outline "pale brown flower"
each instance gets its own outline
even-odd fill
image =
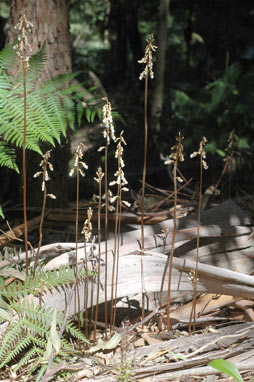
[[[149,76],[152,80],[154,78],[153,67],[152,55],[156,50],[157,48],[154,44],[153,46],[154,38],[153,34],[152,33],[147,41],[147,44],[145,49],[145,53],[144,57],[140,60],[139,59],[138,63],[144,63],[145,65],[145,67],[139,77],[140,80]]]
[[[190,158],[197,157],[195,156],[200,155],[202,160],[202,166],[204,169],[208,169],[208,166],[205,160],[206,158],[206,153],[204,149],[205,144],[208,142],[206,138],[207,137],[203,137],[200,143],[199,150],[195,152],[193,152],[190,156]]]
[[[27,33],[31,33],[32,31],[33,24],[27,20],[25,14],[22,14],[20,18],[18,23],[13,27],[18,30],[18,40],[17,44],[13,48],[16,52],[19,57],[22,61],[26,70],[28,70],[29,66],[29,60],[32,50],[31,46],[28,41],[27,34]]]

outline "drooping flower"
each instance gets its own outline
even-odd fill
[[[140,60],[139,59],[138,63],[143,63],[145,64],[145,68],[144,69],[141,73],[139,77],[140,80],[149,76],[152,80],[154,78],[153,67],[152,55],[156,50],[157,48],[154,44],[153,46],[154,38],[153,34],[152,33],[147,41],[147,44],[145,49],[145,53],[144,57]]]

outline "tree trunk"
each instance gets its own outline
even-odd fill
[[[8,43],[10,43],[17,38],[17,33],[14,27],[17,23],[21,14],[25,13],[27,20],[33,23],[32,32],[30,42],[32,48],[33,54],[40,50],[44,42],[46,42],[46,49],[47,61],[45,66],[45,70],[43,74],[43,80],[47,80],[57,75],[71,72],[72,68],[71,61],[71,42],[69,30],[69,17],[67,4],[66,0],[12,0],[11,15],[9,22]]]
[[[21,14],[25,14],[28,21],[32,22],[33,26],[29,41],[32,48],[32,54],[37,53],[42,47],[45,41],[47,59],[45,64],[45,68],[40,80],[42,82],[50,79],[55,76],[68,73],[72,71],[71,56],[71,42],[69,30],[69,18],[68,9],[66,0],[12,0],[11,12],[7,42],[9,44],[13,42],[17,37],[17,31],[13,28],[18,22]],[[48,185],[49,192],[53,192],[57,198],[54,202],[54,206],[65,206],[67,203],[67,196],[68,164],[70,157],[70,149],[68,140],[62,139],[61,145],[57,144],[53,150],[51,155],[54,172]],[[33,205],[40,205],[42,198],[41,187],[37,182],[38,188],[35,187],[35,181],[32,175],[39,170],[39,164],[42,158],[35,153],[28,152],[27,180],[28,200],[28,204]],[[49,150],[47,146],[43,151]]]
[[[158,47],[156,57],[154,81],[154,88],[152,93],[151,102],[151,123],[152,129],[158,132],[160,131],[160,119],[162,114],[163,102],[164,82],[165,62],[167,46],[167,41],[168,17],[170,0],[160,0],[159,8],[158,13],[158,24],[156,44]]]

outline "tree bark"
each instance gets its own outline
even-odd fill
[[[165,64],[167,45],[167,41],[168,19],[170,0],[160,0],[158,12],[158,21],[156,45],[158,46],[158,50],[157,50],[155,67],[154,74],[154,88],[152,93],[151,102],[151,123],[152,129],[158,132],[160,131],[160,120],[162,113],[163,103],[164,81]]]
[[[45,66],[45,70],[43,74],[43,81],[47,80],[57,75],[69,73],[72,69],[71,58],[71,40],[69,30],[69,20],[68,9],[66,0],[12,0],[11,13],[9,24],[10,28],[8,32],[7,42],[9,43],[13,42],[17,37],[17,33],[14,27],[17,23],[21,14],[25,13],[27,20],[31,21],[33,24],[32,32],[30,42],[32,48],[33,54],[42,48],[43,43],[46,42],[46,50],[47,60]]]
[[[72,69],[71,56],[71,41],[69,29],[69,19],[68,8],[66,0],[12,0],[7,41],[7,45],[11,43],[17,38],[17,31],[13,28],[18,22],[21,14],[25,14],[28,21],[32,22],[33,26],[29,41],[32,48],[32,54],[37,53],[45,43],[46,54],[47,58],[40,82],[46,81],[57,75],[62,74],[70,73]],[[67,193],[68,165],[70,157],[70,149],[68,140],[63,139],[60,145],[56,143],[56,146],[52,152],[52,162],[55,171],[51,175],[51,179],[48,185],[49,192],[53,192],[57,198],[54,202],[54,206],[65,206],[67,203]],[[28,182],[27,186],[28,192],[28,203],[31,205],[40,205],[42,199],[41,190],[41,186],[35,187],[35,181],[32,175],[39,170],[39,164],[42,158],[35,153],[27,152],[28,156],[27,176]],[[45,151],[49,149],[48,146],[42,149]]]

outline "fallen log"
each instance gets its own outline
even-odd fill
[[[200,232],[203,242],[201,240],[197,293],[211,293],[222,294],[237,297],[252,298],[254,294],[254,282],[252,277],[248,275],[254,268],[253,248],[254,244],[253,238],[249,239],[250,227],[239,227],[238,225],[250,224],[250,220],[234,202],[228,201],[217,207],[202,213],[202,222],[209,225],[201,228]],[[144,266],[144,283],[147,296],[145,303],[145,309],[149,310],[152,305],[159,305],[164,302],[167,291],[168,280],[167,263],[170,250],[170,233],[172,229],[171,220],[152,227],[146,227],[144,232],[155,235],[146,238],[144,255],[142,255]],[[141,268],[141,255],[139,239],[140,232],[134,231],[134,236],[129,233],[123,236],[123,244],[119,250],[119,268],[117,296],[112,296],[127,306],[140,306],[142,290],[140,278]],[[171,297],[175,297],[184,292],[192,293],[192,285],[189,279],[188,273],[195,268],[195,262],[191,260],[195,255],[196,221],[193,216],[179,219],[175,254],[180,257],[174,257],[171,289],[172,293]],[[56,258],[48,262],[47,266],[49,270],[64,264],[72,265],[75,260],[75,247],[72,243],[71,250],[58,256],[58,247],[54,244],[52,252],[49,245],[44,253],[46,261],[53,254]],[[67,287],[44,294],[43,299],[45,306],[55,308],[64,311],[66,307],[66,293],[70,287]],[[114,246],[111,240],[108,247],[107,290],[108,302],[111,298],[112,263],[115,253],[110,249]],[[105,265],[103,256],[101,253],[99,304],[105,303]],[[88,307],[95,305],[97,288],[95,276],[94,281],[88,280]],[[77,301],[75,296],[70,303],[69,317],[76,313]],[[85,285],[80,283],[80,293],[81,311],[84,307]],[[84,248],[78,248],[78,260],[83,263],[84,253]],[[161,230],[170,227],[166,242],[161,234]],[[98,255],[97,249],[91,246],[94,258]],[[219,215],[222,219],[217,225]],[[138,237],[135,242],[132,237]],[[60,252],[65,247],[60,247]],[[229,223],[235,223],[231,227]]]
[[[21,224],[1,235],[0,236],[0,247],[2,247],[6,246],[11,242],[24,235],[24,224]],[[30,232],[39,227],[40,219],[41,221],[41,216],[38,216],[32,219],[27,222],[27,228],[28,232]]]

